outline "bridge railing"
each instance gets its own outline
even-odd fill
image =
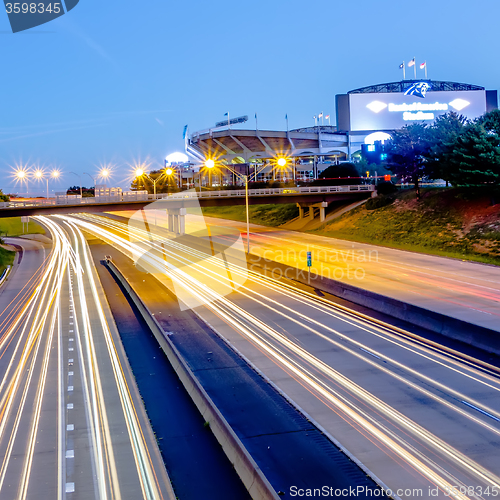
[[[95,197],[75,198],[65,197],[46,199],[41,199],[18,201],[0,202],[0,209],[5,208],[21,208],[51,206],[104,203],[118,203],[130,201],[145,201],[145,197],[138,197],[135,199],[130,196],[121,196],[118,200],[115,195],[112,200],[107,197]],[[343,186],[315,186],[305,187],[271,188],[253,189],[249,190],[249,196],[282,196],[302,194],[333,193],[358,192],[368,192],[376,190],[374,185],[347,185]],[[169,194],[158,194],[155,199],[174,199],[215,198],[224,198],[245,197],[245,189],[239,190],[207,191],[197,192],[199,191],[187,191]],[[148,200],[154,200],[153,195],[149,195]]]
[[[344,186],[321,186],[301,187],[279,188],[272,188],[250,189],[249,196],[287,195],[325,193],[346,192],[367,192],[374,191],[375,185],[346,185]],[[245,189],[239,190],[207,191],[197,192],[191,191],[168,194],[159,194],[156,198],[168,198],[180,199],[193,198],[220,198],[241,197],[245,196]]]

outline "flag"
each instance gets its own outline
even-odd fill
[[[404,61],[401,65],[400,63],[399,69],[403,69],[405,65]]]
[[[285,119],[288,120],[288,116],[286,113]]]
[[[408,64],[409,67],[411,67],[415,65],[415,58],[413,58]]]
[[[426,62],[420,64],[420,69],[424,69],[426,66]]]
[[[255,113],[255,119],[257,119],[257,113]]]
[[[319,118],[323,117],[323,112],[322,112],[318,115],[318,119]]]
[[[326,115],[325,118],[325,119],[329,119],[330,117],[330,115]]]
[[[224,116],[228,116],[228,112],[227,111],[224,115]]]

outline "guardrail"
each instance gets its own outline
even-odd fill
[[[153,194],[146,197],[140,196],[134,197],[129,195],[123,196],[118,200],[116,196],[110,197],[95,197],[79,198],[41,199],[33,200],[4,202],[0,203],[0,209],[6,208],[41,207],[45,206],[66,205],[91,204],[100,203],[118,203],[130,201],[139,201],[154,200]],[[278,195],[282,196],[302,194],[335,193],[358,192],[371,192],[375,190],[375,185],[347,185],[343,186],[322,186],[300,187],[249,189],[249,196],[263,196]],[[157,194],[155,199],[166,199],[222,198],[245,197],[245,189],[239,190],[205,191],[200,192],[191,190],[175,193]]]

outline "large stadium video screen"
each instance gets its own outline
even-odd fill
[[[454,111],[470,119],[474,119],[486,113],[486,91],[478,91],[442,91],[428,92],[425,98],[397,93],[349,94],[350,124],[351,131],[371,131],[399,129],[406,125],[413,123],[432,123],[435,118],[448,112]]]

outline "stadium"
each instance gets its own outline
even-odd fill
[[[247,122],[248,116],[216,124],[213,128],[193,133],[190,137],[185,130],[185,151],[198,165],[211,157],[221,163],[229,165],[238,172],[249,173],[261,171],[256,180],[307,180],[316,179],[320,173],[332,164],[359,159],[363,147],[372,151],[378,141],[382,142],[390,137],[391,132],[411,123],[432,123],[439,116],[453,111],[470,119],[475,119],[498,107],[498,90],[488,90],[476,85],[452,82],[425,80],[406,80],[399,82],[386,83],[356,89],[336,96],[336,126],[319,125],[286,131],[232,128],[232,126]],[[286,157],[288,169],[277,171],[273,166],[279,157]]]

